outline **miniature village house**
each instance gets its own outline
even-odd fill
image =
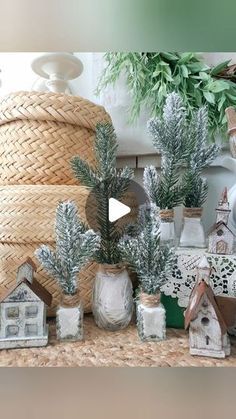
[[[229,204],[227,194],[227,188],[225,188],[222,194],[222,196],[217,208],[216,209],[217,216],[216,217],[216,221],[208,233],[209,241],[208,249],[209,253],[220,254],[233,254],[234,237],[234,233],[229,229],[228,225],[228,221],[229,215],[231,211],[229,208]]]
[[[189,304],[185,313],[185,328],[189,330],[189,338],[190,354],[204,356],[220,358],[230,355],[230,343],[227,331],[227,326],[211,287],[207,282],[206,277],[206,272],[209,272],[210,267],[205,255],[201,260],[197,270],[197,282],[191,294]]]
[[[16,278],[16,282],[12,288],[8,290],[0,299],[0,349],[23,347],[45,346],[48,341],[48,327],[46,324],[46,306],[50,306],[52,298],[50,293],[34,278],[34,273],[36,268],[32,260],[29,257],[18,269]]]

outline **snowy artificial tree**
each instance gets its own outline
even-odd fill
[[[182,247],[196,247],[203,248],[206,246],[204,230],[201,221],[203,206],[206,200],[207,196],[208,187],[206,179],[202,178],[202,173],[204,169],[210,165],[219,153],[220,149],[216,144],[209,144],[208,123],[208,116],[206,107],[202,107],[194,113],[194,114],[188,128],[188,142],[189,152],[186,157],[186,168],[183,178],[183,182],[185,190],[184,207],[184,221],[179,244]]]
[[[148,123],[148,128],[153,140],[154,145],[162,155],[161,173],[159,174],[153,166],[146,168],[144,172],[144,185],[150,200],[160,207],[161,225],[161,237],[163,241],[167,241],[174,240],[173,208],[179,205],[184,204],[186,208],[184,213],[186,226],[191,228],[192,234],[191,235],[188,227],[188,234],[180,240],[180,245],[188,246],[195,245],[200,247],[205,246],[205,238],[202,226],[200,220],[202,211],[202,207],[207,195],[207,185],[205,180],[201,176],[203,169],[209,165],[217,155],[219,151],[219,147],[215,144],[208,144],[207,111],[204,107],[199,109],[194,112],[190,121],[187,121],[186,114],[186,109],[180,96],[176,93],[172,93],[167,96],[162,118],[157,118],[151,119]]]
[[[99,123],[96,127],[96,134],[94,146],[96,161],[95,166],[91,166],[86,162],[77,156],[72,159],[72,167],[76,177],[83,185],[90,188],[97,208],[97,226],[101,239],[100,246],[95,255],[95,260],[99,263],[99,267],[94,284],[93,297],[93,312],[96,323],[99,327],[111,330],[121,329],[127,326],[131,320],[133,309],[132,288],[132,284],[127,271],[122,263],[121,254],[118,245],[119,240],[122,235],[122,231],[117,224],[109,221],[109,198],[119,199],[118,200],[122,198],[130,185],[130,181],[133,176],[133,171],[127,167],[120,169],[116,169],[116,158],[117,146],[116,135],[113,126],[109,123]]]
[[[83,266],[93,257],[100,244],[100,237],[92,230],[87,228],[83,222],[79,218],[76,205],[73,201],[59,202],[56,213],[55,233],[56,239],[56,251],[52,250],[49,246],[43,245],[36,250],[35,254],[45,270],[54,277],[61,289],[62,293],[61,305],[57,308],[57,335],[60,340],[81,340],[83,337],[83,307],[79,297],[79,292],[78,275]]]
[[[187,138],[186,111],[181,98],[177,93],[172,93],[167,96],[162,118],[153,118],[148,121],[148,130],[152,137],[154,146],[162,154],[161,171],[160,175],[153,166],[146,168],[144,172],[144,186],[148,196],[160,209],[161,227],[161,240],[173,244],[175,240],[174,217],[174,207],[182,204],[184,199],[184,188],[181,179],[181,169],[184,163],[187,153]]]
[[[124,259],[128,264],[137,274],[140,285],[140,291],[137,300],[137,325],[140,338],[144,341],[157,341],[165,339],[166,331],[165,310],[163,306],[160,302],[160,287],[166,283],[174,262],[174,255],[172,250],[167,246],[160,245],[160,226],[159,211],[155,204],[148,204],[140,208],[139,217],[137,224],[136,229],[132,229],[132,236],[126,235],[121,239],[119,244],[120,250]]]

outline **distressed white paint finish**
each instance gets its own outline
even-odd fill
[[[200,218],[194,218],[184,217],[183,226],[182,232],[181,233],[179,245],[180,247],[205,248],[206,244],[205,235],[202,223]]]
[[[190,355],[196,355],[205,356],[219,358],[224,358],[230,354],[230,343],[229,338],[227,334],[222,335],[220,325],[213,306],[206,295],[202,299],[200,308],[199,309],[196,318],[190,322],[189,333],[189,337]]]
[[[166,317],[165,310],[162,304],[160,304],[156,307],[147,307],[142,304],[137,304],[137,322],[138,332],[141,340],[146,341],[158,341],[166,339]]]
[[[176,236],[175,233],[175,226],[174,222],[167,222],[161,221],[160,224],[160,240],[163,242],[167,242],[172,243],[174,244]]]
[[[115,274],[104,273],[101,269],[99,269],[96,276],[93,293],[93,312],[96,324],[101,328],[112,330],[118,330],[127,327],[131,320],[133,311],[133,293],[132,284],[126,269],[123,270]]]
[[[0,349],[24,347],[45,346],[48,341],[48,328],[46,324],[46,306],[29,288],[26,284],[22,283],[0,304]],[[16,318],[15,316],[9,317],[9,310],[17,312]],[[15,334],[11,335],[8,330],[15,330]],[[33,307],[36,314],[32,315]],[[29,330],[31,334],[28,336]]]
[[[83,308],[81,304],[76,307],[58,307],[56,315],[56,321],[57,337],[59,340],[63,340],[78,341],[83,339]]]
[[[209,253],[220,254],[231,254],[233,253],[234,241],[234,236],[232,232],[228,229],[226,225],[222,224],[221,224],[212,231],[209,235],[209,240],[208,251]]]

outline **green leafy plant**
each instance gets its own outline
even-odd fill
[[[72,158],[72,167],[76,177],[84,185],[91,188],[97,204],[97,222],[99,233],[101,237],[100,247],[95,256],[96,260],[100,263],[115,264],[121,262],[121,256],[118,247],[118,243],[122,233],[115,223],[109,221],[109,198],[120,199],[128,189],[133,173],[132,169],[126,167],[122,169],[116,169],[116,155],[117,145],[115,132],[112,124],[105,123],[103,124],[98,124],[96,128],[96,135],[94,148],[96,156],[96,166],[94,168],[78,156]]]
[[[67,201],[59,204],[57,208],[56,215],[55,231],[56,239],[56,250],[54,251],[49,247],[45,245],[36,250],[35,254],[45,270],[55,278],[65,294],[70,294],[72,295],[76,293],[78,284],[78,274],[83,266],[91,259],[98,248],[100,243],[100,238],[92,229],[87,229],[84,223],[79,219],[76,204],[72,201]]]
[[[167,246],[160,246],[160,225],[158,209],[153,203],[152,205],[140,208],[139,216],[136,228],[136,233],[134,237],[126,235],[119,241],[119,248],[123,258],[129,265],[132,270],[136,272],[139,280],[142,291],[151,295],[158,293],[162,285],[166,283],[174,261],[174,255],[172,250]]]
[[[147,107],[152,116],[160,116],[162,112],[166,97],[170,93],[174,91],[179,94],[182,98],[187,111],[187,117],[191,119],[195,109],[204,106],[208,106],[209,125],[210,133],[214,134],[219,131],[224,135],[226,131],[226,124],[225,109],[229,106],[236,106],[236,84],[229,79],[224,79],[220,78],[223,71],[228,68],[229,61],[223,62],[213,68],[208,67],[195,53],[159,52],[134,53],[112,52],[105,55],[106,66],[101,76],[97,90],[98,95],[109,83],[114,85],[121,75],[124,75],[128,89],[131,95],[132,102],[130,110],[130,121],[133,122],[139,115],[142,107]]]

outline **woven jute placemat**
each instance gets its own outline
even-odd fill
[[[160,342],[141,342],[137,334],[137,329],[133,323],[128,328],[121,331],[111,332],[99,329],[95,324],[91,315],[85,315],[84,324],[85,340],[80,342],[63,343],[56,340],[55,322],[51,320],[50,325],[49,346],[42,348],[3,350],[0,353],[0,366],[24,367],[28,366],[43,367],[73,367],[77,366],[138,367],[174,367],[179,366],[183,367],[196,366],[236,366],[236,338],[232,338],[232,355],[225,359],[218,359],[202,357],[194,357],[189,354],[188,337],[188,333],[183,330],[171,329],[167,329],[167,339]]]

